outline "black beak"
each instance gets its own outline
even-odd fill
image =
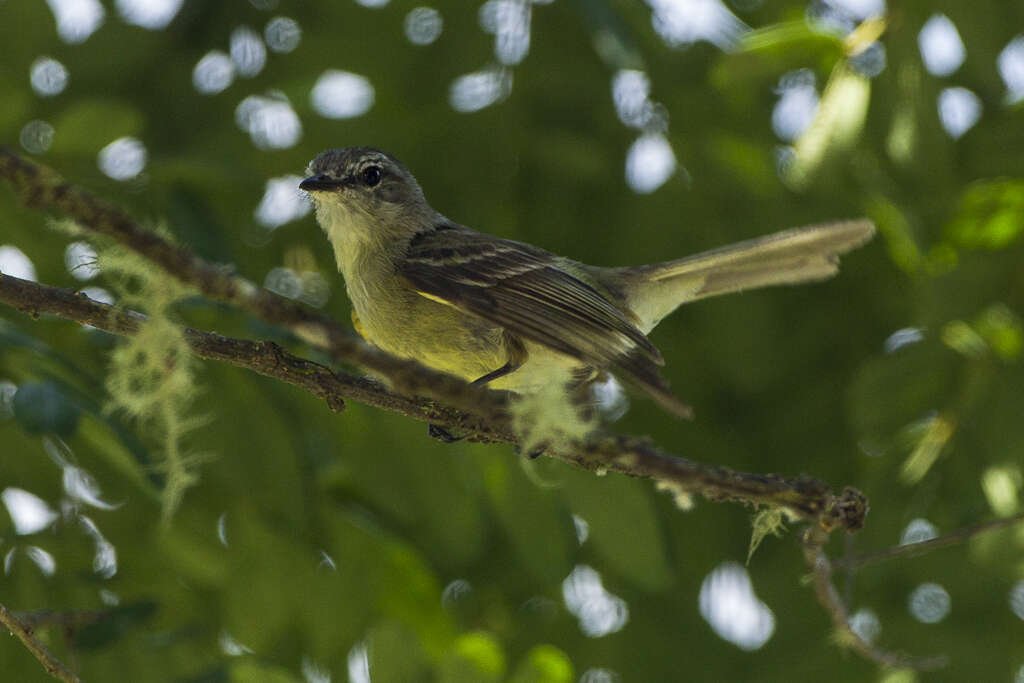
[[[342,180],[338,180],[324,174],[318,174],[304,179],[299,185],[299,189],[307,192],[326,191],[330,191],[340,187],[345,184]]]

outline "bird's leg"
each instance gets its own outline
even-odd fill
[[[523,363],[519,362],[508,361],[505,365],[478,378],[472,381],[471,384],[476,385],[483,385],[513,372],[520,368]],[[445,443],[454,443],[462,440],[465,437],[452,435],[446,428],[433,424],[428,424],[428,435],[433,438],[441,441]]]

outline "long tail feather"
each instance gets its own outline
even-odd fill
[[[676,260],[641,267],[620,269],[619,273],[629,308],[640,322],[639,328],[647,333],[662,319],[681,304],[711,296],[765,286],[797,283],[825,279],[838,272],[838,256],[867,242],[873,236],[875,229],[872,221],[861,219],[803,227],[784,231]]]

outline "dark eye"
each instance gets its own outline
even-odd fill
[[[363,183],[369,187],[377,186],[382,178],[382,169],[377,166],[368,166],[362,171],[361,176]]]

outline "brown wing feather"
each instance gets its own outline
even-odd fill
[[[501,326],[513,333],[598,368],[616,367],[677,413],[685,413],[688,409],[670,394],[657,369],[663,362],[659,352],[625,314],[595,288],[561,267],[557,257],[536,247],[494,237],[456,226],[445,225],[443,229],[420,233],[413,240],[399,271],[417,291]]]

